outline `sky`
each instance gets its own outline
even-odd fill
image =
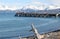
[[[17,9],[21,9],[22,7],[29,6],[33,8],[34,6],[40,6],[38,7],[46,5],[47,6],[56,6],[60,7],[60,1],[58,0],[0,0],[0,9],[9,9],[13,10]],[[35,8],[36,8],[37,7],[35,7]]]

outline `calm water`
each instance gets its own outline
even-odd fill
[[[28,31],[31,29],[31,24],[34,23],[35,27],[38,29],[39,33],[42,33],[40,34],[45,33],[58,29],[60,29],[60,18],[39,18],[25,17],[17,17],[13,16],[16,14],[14,13],[0,13],[0,39],[19,39],[18,36],[24,37],[22,36],[28,36],[33,35],[33,33]]]

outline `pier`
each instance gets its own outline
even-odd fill
[[[21,12],[17,12],[15,15],[15,16],[20,17],[60,17],[60,13],[55,14],[45,13],[44,14],[38,13],[27,13]]]

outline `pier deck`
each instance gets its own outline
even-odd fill
[[[23,13],[18,12],[20,13],[16,13],[15,16],[20,17],[60,17],[60,14],[52,14],[44,13],[46,14],[34,13],[27,13],[21,12]]]

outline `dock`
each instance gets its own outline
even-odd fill
[[[60,13],[55,14],[45,13],[44,14],[38,13],[26,13],[22,12],[18,12],[14,15],[17,17],[60,17]]]

